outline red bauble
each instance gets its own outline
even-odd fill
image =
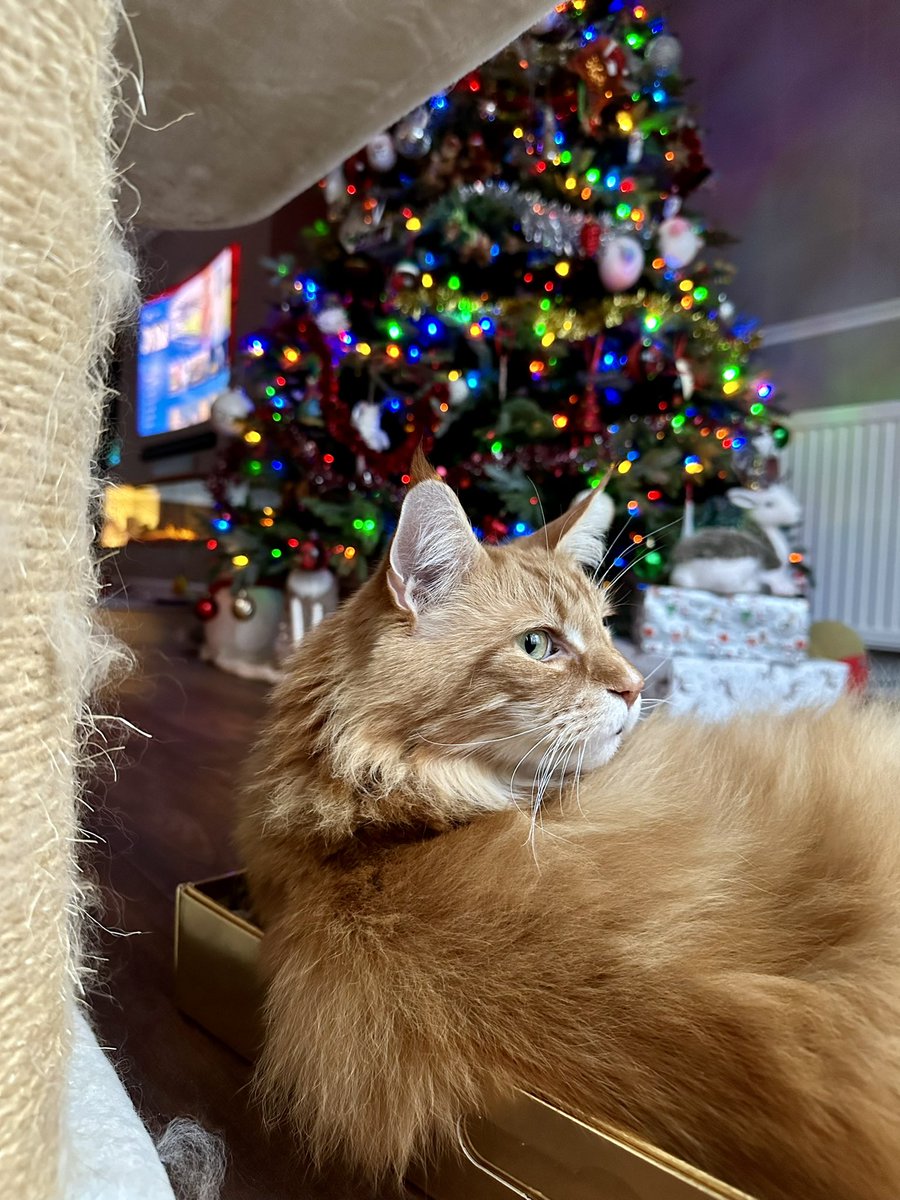
[[[194,610],[195,614],[200,620],[205,622],[211,620],[218,614],[219,608],[218,604],[212,596],[205,596],[196,603]]]
[[[317,569],[320,564],[321,554],[319,546],[311,540],[307,540],[300,544],[297,553],[298,566],[303,570],[307,570],[311,571]]]
[[[600,245],[602,233],[601,225],[594,221],[587,221],[582,228],[580,235],[580,243],[585,256],[592,258],[596,255]]]

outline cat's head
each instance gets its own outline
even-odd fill
[[[349,770],[358,778],[362,763],[371,762],[382,780],[398,779],[410,767],[442,790],[476,791],[490,809],[540,795],[543,785],[608,762],[639,718],[643,679],[613,646],[605,621],[609,609],[593,577],[603,558],[609,501],[594,491],[563,516],[530,536],[496,547],[479,543],[454,492],[433,474],[414,485],[407,494],[387,561],[345,613],[341,639],[358,650],[351,680],[345,680],[343,715],[355,732],[342,747]]]

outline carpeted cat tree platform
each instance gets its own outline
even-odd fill
[[[0,139],[5,151],[0,183],[0,653],[0,743],[2,883],[0,914],[0,1195],[21,1200],[154,1200],[171,1194],[159,1161],[115,1077],[76,1010],[85,985],[81,936],[85,895],[79,864],[78,780],[85,732],[91,727],[86,703],[115,656],[91,627],[96,582],[91,555],[92,458],[103,414],[105,364],[113,333],[135,285],[117,219],[112,143],[118,80],[114,47],[119,13],[114,0],[46,0],[40,5],[0,0]],[[387,123],[494,52],[548,7],[537,0],[461,0],[439,7],[422,0],[358,0],[317,8],[286,1],[277,29],[259,22],[252,7],[232,0],[158,0],[135,13],[136,53],[130,35],[123,40],[147,96],[146,125],[158,126],[190,112],[169,138],[140,127],[125,157],[136,162],[132,182],[147,193],[144,223],[192,227],[240,224],[277,207]],[[288,120],[296,134],[297,95],[314,99],[304,138],[286,156],[277,124]],[[246,153],[270,137],[284,167],[264,178],[247,168]],[[305,47],[306,75],[295,69],[299,45]],[[208,54],[212,31],[220,54]]]

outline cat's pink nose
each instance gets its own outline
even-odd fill
[[[644,679],[639,677],[633,687],[622,689],[610,688],[608,689],[612,694],[620,696],[625,702],[629,710],[640,696],[644,686]]]

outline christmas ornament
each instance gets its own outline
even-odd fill
[[[690,360],[685,357],[676,357],[674,361],[676,370],[680,383],[682,397],[688,402],[694,394],[695,386],[695,380]]]
[[[195,614],[200,620],[205,622],[211,620],[216,617],[219,611],[219,606],[215,599],[211,596],[206,596],[197,601],[194,610]]]
[[[596,221],[588,220],[582,228],[580,236],[580,242],[581,248],[586,256],[593,258],[599,249],[602,235],[602,226]]]
[[[642,132],[638,130],[633,130],[629,135],[628,139],[627,160],[628,164],[633,165],[640,163],[643,157],[644,147],[644,136]]]
[[[451,406],[455,407],[465,402],[469,395],[469,387],[464,377],[460,377],[450,380],[448,384],[448,401]]]
[[[390,227],[382,224],[385,207],[384,199],[379,199],[374,208],[366,210],[360,206],[356,207],[349,213],[341,224],[338,233],[341,244],[349,255],[361,249],[390,239]]]
[[[735,314],[735,309],[733,303],[727,300],[723,300],[720,304],[718,310],[720,318],[725,321],[731,321]]]
[[[386,172],[393,168],[397,160],[397,154],[393,141],[388,133],[380,133],[371,139],[366,147],[366,157],[369,164],[375,171]]]
[[[330,303],[319,312],[315,318],[317,324],[322,333],[330,335],[337,335],[350,328],[350,318],[343,306],[337,303]]]
[[[621,292],[633,286],[640,277],[644,266],[644,251],[638,239],[628,234],[616,234],[603,241],[598,258],[598,267],[601,281],[606,289],[612,292]]]
[[[671,35],[661,34],[651,40],[645,51],[644,60],[650,65],[657,76],[664,76],[678,71],[681,64],[682,48],[677,38]]]
[[[360,437],[368,448],[378,453],[382,453],[390,449],[390,439],[381,426],[381,408],[379,404],[368,401],[360,401],[352,408],[351,419],[352,423]]]
[[[432,137],[428,129],[429,121],[429,111],[421,106],[399,122],[394,131],[393,139],[397,152],[407,158],[418,159],[428,154],[432,145]]]
[[[787,445],[790,439],[790,434],[787,428],[780,426],[774,426],[772,432],[776,446],[780,449]]]
[[[627,93],[627,58],[622,48],[612,37],[602,36],[589,42],[570,59],[570,68],[584,80],[588,96],[588,116],[596,121],[609,104]]]
[[[249,398],[241,391],[230,389],[221,394],[213,401],[210,411],[210,419],[214,429],[219,433],[229,436],[236,436],[240,431],[240,423],[244,421],[253,410],[253,405]]]
[[[660,223],[658,230],[658,242],[661,254],[669,268],[680,269],[688,265],[696,256],[703,245],[703,240],[701,236],[688,220],[680,216],[673,216]]]
[[[232,603],[232,612],[235,618],[239,620],[248,620],[253,617],[256,610],[256,606],[255,602],[246,589],[241,589],[234,597]]]
[[[421,269],[416,262],[406,259],[398,262],[394,268],[389,281],[390,288],[395,292],[418,287],[422,274]]]
[[[296,556],[299,567],[305,571],[311,571],[317,569],[321,562],[322,558],[322,554],[320,546],[315,542],[311,540],[306,540],[299,545]]]
[[[347,184],[342,165],[333,169],[325,178],[324,196],[329,215],[333,216],[340,212],[348,203]]]

